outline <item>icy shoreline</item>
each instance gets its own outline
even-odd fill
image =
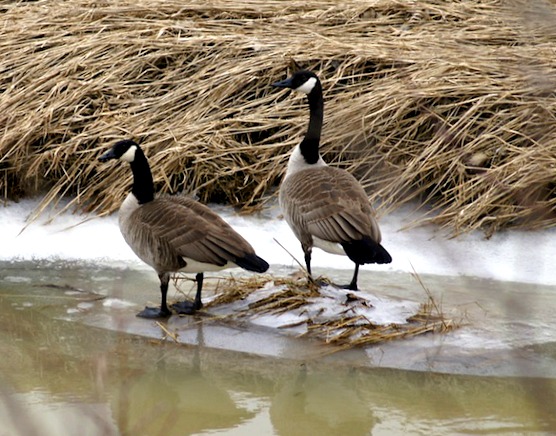
[[[407,209],[402,209],[394,213],[380,218],[384,246],[388,249],[394,259],[392,264],[385,266],[366,265],[362,269],[371,270],[406,272],[452,276],[471,276],[503,281],[556,285],[556,273],[551,261],[556,258],[556,229],[536,231],[509,231],[498,233],[487,241],[481,232],[475,232],[451,239],[431,225],[407,230],[399,230],[416,217]],[[125,243],[119,232],[116,214],[100,218],[90,215],[62,214],[49,223],[47,213],[20,233],[26,223],[26,218],[40,202],[34,198],[0,207],[0,238],[2,245],[0,260],[80,260],[107,266],[145,268]],[[258,253],[272,265],[296,265],[289,254],[276,243],[275,238],[300,261],[302,256],[299,244],[285,222],[279,218],[279,207],[273,206],[258,216],[240,216],[231,207],[215,206],[214,209],[253,245]],[[353,265],[346,257],[328,254],[316,249],[313,255],[313,265],[317,268],[352,269]]]

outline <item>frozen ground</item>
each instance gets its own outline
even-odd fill
[[[417,271],[448,318],[462,320],[461,327],[450,333],[441,335],[425,335],[408,340],[387,342],[358,354],[363,365],[470,374],[556,377],[556,325],[552,321],[556,305],[556,273],[552,265],[556,255],[556,229],[531,232],[506,231],[486,240],[481,233],[473,233],[451,240],[432,226],[401,231],[405,224],[415,218],[405,209],[380,219],[384,244],[395,260],[390,266],[362,266],[359,284],[373,305],[364,315],[380,323],[398,323],[428,297],[409,272]],[[64,319],[150,337],[161,337],[158,325],[133,315],[146,304],[159,304],[158,279],[151,269],[140,262],[126,245],[118,229],[116,216],[101,218],[79,215],[64,214],[47,223],[47,214],[20,233],[28,215],[38,204],[35,199],[0,208],[0,283],[11,289],[21,286],[23,294],[37,292],[42,296],[54,291],[50,288],[35,288],[35,282],[65,284],[109,296],[102,302],[65,308]],[[290,324],[303,314],[292,314],[285,317],[253,317],[249,328],[208,322],[203,324],[203,346],[270,356],[301,358],[316,355],[320,349],[315,343],[295,340],[296,331],[288,339],[279,325]],[[275,242],[274,237],[297,258],[302,259],[300,246],[285,222],[280,219],[277,206],[270,208],[258,216],[241,217],[230,208],[216,207],[217,211],[254,246],[258,253],[271,264],[270,273],[280,277],[298,267],[289,254]],[[353,266],[346,257],[328,255],[316,249],[313,255],[314,270],[340,283],[349,281]],[[198,324],[187,318],[171,317],[166,326],[178,334],[180,342],[199,345]],[[340,295],[333,294],[331,303],[315,302],[315,310],[331,309]],[[53,261],[50,268],[34,260]],[[171,299],[180,299],[181,295],[171,291]],[[21,302],[21,309],[36,302]],[[208,291],[202,298],[210,298]]]
[[[505,281],[556,285],[556,270],[552,264],[556,256],[556,228],[539,231],[510,231],[498,233],[488,240],[479,231],[452,239],[432,225],[408,230],[399,230],[416,217],[406,208],[380,219],[384,245],[393,256],[393,263],[387,266],[363,266],[363,270],[410,272],[414,270],[420,274],[455,276],[461,275]],[[55,218],[53,222],[46,224],[47,215],[29,226],[20,234],[28,216],[38,203],[35,199],[0,207],[0,260],[21,259],[84,260],[103,265],[112,266],[131,265],[137,268],[146,268],[126,245],[118,229],[116,215],[103,218],[91,216],[64,214]],[[284,220],[280,219],[278,207],[274,206],[257,216],[240,216],[230,208],[218,206],[216,210],[255,247],[256,251],[272,265],[296,265],[291,256],[276,243],[275,238],[299,260],[303,258],[299,244]],[[317,249],[313,255],[313,265],[317,268],[352,269],[353,265],[346,257],[327,254]]]

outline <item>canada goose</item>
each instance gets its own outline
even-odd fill
[[[311,276],[311,254],[313,245],[329,253],[347,255],[355,264],[354,276],[347,289],[357,290],[358,271],[361,264],[375,263],[383,264],[392,262],[390,254],[380,245],[381,234],[366,194],[359,182],[348,171],[328,166],[319,154],[319,145],[323,120],[323,99],[321,83],[318,77],[312,71],[300,70],[287,79],[273,84],[275,87],[292,89],[307,95],[310,109],[310,118],[307,131],[301,143],[297,145],[290,156],[285,176],[280,186],[279,201],[286,220],[296,236],[301,243],[309,276]]]
[[[133,176],[133,185],[131,191],[121,205],[119,212],[119,227],[126,242],[140,259],[155,269],[160,280],[161,302],[160,308],[147,307],[136,316],[150,318],[168,317],[170,313],[166,300],[170,273],[178,271],[196,273],[197,289],[194,303],[186,302],[178,303],[171,306],[179,313],[190,314],[202,307],[201,294],[204,275],[204,271],[216,271],[231,267],[239,266],[247,270],[261,273],[266,271],[269,266],[267,262],[256,255],[252,246],[219,216],[206,206],[184,196],[162,196],[155,198],[153,179],[148,161],[138,144],[130,140],[123,140],[118,142],[98,159],[102,162],[117,159],[130,163]]]

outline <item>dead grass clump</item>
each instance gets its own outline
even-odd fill
[[[365,294],[331,288],[320,288],[305,279],[281,278],[266,276],[258,276],[246,278],[231,278],[219,280],[214,297],[205,304],[205,309],[219,320],[229,321],[256,322],[258,317],[265,316],[274,317],[272,323],[277,328],[300,337],[308,337],[317,339],[334,346],[333,351],[381,343],[392,340],[408,338],[428,333],[444,333],[458,327],[454,321],[445,317],[441,309],[427,289],[422,285],[427,294],[427,301],[419,305],[406,319],[404,323],[376,323],[369,319],[370,314],[379,309],[374,307]],[[180,290],[180,275],[174,281]],[[285,319],[280,317],[286,315]]]
[[[374,200],[381,199],[382,213],[416,197],[431,207],[430,221],[451,227],[456,232],[482,227],[492,231],[505,226],[544,227],[556,223],[556,188],[554,168],[556,160],[556,72],[556,16],[553,2],[546,0],[439,1],[348,0],[289,1],[267,0],[194,2],[171,0],[126,0],[115,3],[75,0],[60,2],[3,2],[0,83],[0,191],[4,200],[46,191],[43,207],[69,194],[76,197],[68,207],[105,214],[116,210],[131,180],[128,169],[101,166],[95,159],[112,141],[128,136],[141,142],[149,156],[158,188],[165,193],[196,189],[202,201],[224,201],[245,207],[257,206],[280,181],[290,149],[299,141],[308,117],[304,99],[271,89],[270,83],[285,76],[289,58],[319,72],[325,88],[325,120],[322,151],[328,161],[345,167],[360,178]]]

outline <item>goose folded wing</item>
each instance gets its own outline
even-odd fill
[[[347,172],[333,168],[327,167],[322,173],[314,172],[317,176],[312,182],[314,192],[310,192],[306,197],[305,202],[296,201],[296,205],[306,224],[308,231],[314,236],[328,241],[341,243],[360,239],[364,237],[369,237],[378,242],[381,238],[380,231],[367,197],[361,185]]]
[[[199,262],[208,263],[222,266],[229,261],[233,261],[237,257],[241,257],[244,252],[250,248],[249,244],[239,235],[223,220],[208,208],[191,200],[192,203],[202,206],[200,213],[188,203],[166,201],[154,202],[152,207],[148,204],[137,210],[143,225],[147,227],[152,235],[161,241],[161,247],[165,247],[177,256],[193,259]]]
[[[324,240],[338,243],[361,239],[364,236],[369,234],[371,226],[369,218],[361,213],[354,213],[347,210],[340,210],[336,207],[329,206],[311,210],[306,216],[307,230],[314,236]]]

